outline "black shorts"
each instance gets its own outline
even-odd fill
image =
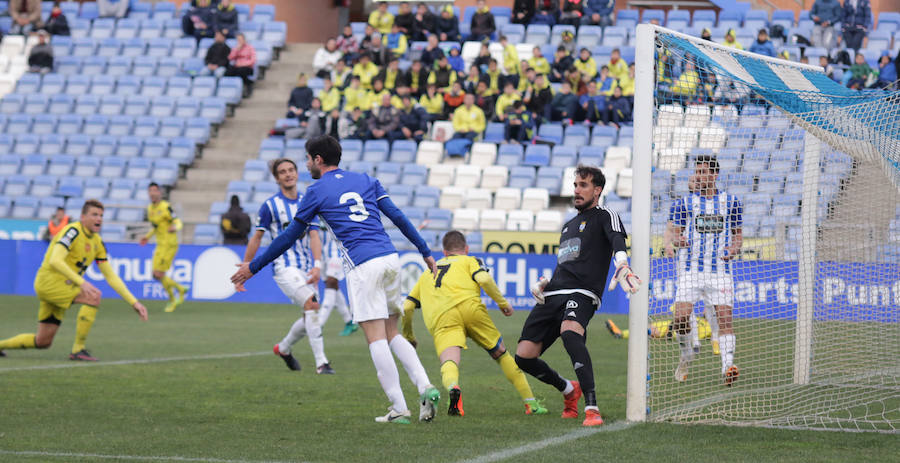
[[[563,320],[574,320],[586,329],[597,308],[592,298],[580,293],[547,296],[543,304],[538,304],[532,309],[525,322],[519,341],[531,341],[537,343],[542,343],[542,352],[550,347],[560,335],[560,328]]]

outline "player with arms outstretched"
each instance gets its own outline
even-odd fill
[[[430,382],[413,346],[399,333],[397,323],[402,311],[402,296],[400,292],[400,264],[399,257],[380,220],[380,214],[384,213],[419,250],[429,269],[435,272],[435,264],[428,245],[407,218],[393,203],[379,182],[365,174],[344,171],[338,167],[341,157],[341,146],[335,138],[326,135],[311,139],[306,143],[307,167],[315,181],[307,190],[291,223],[271,244],[267,250],[249,263],[243,263],[230,280],[235,284],[242,284],[275,258],[288,250],[319,215],[346,249],[344,254],[351,311],[365,334],[379,381],[392,404],[387,414],[376,418],[376,422],[409,423],[410,413],[404,398],[392,352],[398,357],[420,393],[420,421],[430,421],[435,416],[435,404],[439,401],[440,393]]]
[[[516,388],[524,402],[526,414],[546,414],[547,410],[535,398],[525,376],[506,349],[501,335],[491,319],[481,298],[481,289],[494,300],[504,315],[511,316],[514,310],[502,294],[480,259],[468,256],[469,249],[464,236],[460,231],[452,230],[443,236],[443,252],[445,257],[437,262],[437,277],[427,270],[422,274],[404,303],[402,330],[405,337],[415,346],[416,342],[412,327],[413,309],[421,307],[427,329],[433,336],[436,350],[440,359],[443,384],[449,393],[450,401],[448,414],[452,416],[463,416],[464,412],[459,383],[459,368],[461,357],[461,349],[466,348],[466,337],[470,338],[487,352],[500,366],[509,382]]]
[[[593,368],[590,355],[586,346],[586,327],[600,304],[605,287],[610,260],[614,257],[616,271],[610,286],[610,291],[619,283],[627,293],[637,292],[641,281],[630,269],[626,252],[626,234],[624,226],[617,213],[599,205],[599,198],[605,185],[605,178],[600,168],[578,165],[575,174],[573,206],[580,212],[565,224],[561,232],[557,266],[550,280],[542,278],[532,291],[538,302],[527,318],[516,350],[516,361],[520,368],[540,380],[557,388],[564,396],[563,418],[579,418],[578,402],[583,393],[585,402],[585,426],[601,425],[603,421],[596,403]],[[578,381],[570,381],[562,377],[539,357],[560,337],[571,359]]]
[[[186,288],[167,276],[166,272],[170,269],[178,249],[177,231],[182,229],[182,222],[176,215],[170,204],[162,198],[162,192],[158,184],[150,183],[148,187],[148,195],[151,202],[148,206],[146,212],[147,219],[151,224],[151,228],[145,236],[140,239],[140,246],[146,245],[151,237],[156,236],[156,246],[152,257],[153,271],[153,278],[160,282],[168,295],[168,302],[165,308],[165,312],[172,312],[185,300]],[[174,292],[178,293],[177,298]]]
[[[701,300],[713,306],[718,329],[718,339],[724,385],[731,386],[739,375],[738,367],[734,365],[735,337],[732,324],[733,288],[731,260],[740,255],[742,244],[742,203],[736,196],[719,191],[716,186],[719,167],[716,157],[703,155],[696,158],[692,192],[673,203],[664,238],[664,247],[667,257],[676,257],[677,285],[675,301],[675,315],[673,324],[681,351],[679,364],[675,371],[676,381],[686,381],[694,353],[692,345],[693,338],[690,320],[694,305]]]
[[[273,278],[280,289],[292,302],[303,308],[303,315],[294,322],[286,336],[273,347],[273,352],[284,360],[290,370],[298,371],[302,368],[292,353],[292,346],[305,335],[309,335],[309,343],[315,359],[317,374],[335,374],[325,354],[321,326],[318,317],[317,287],[321,265],[322,246],[318,226],[311,225],[306,235],[297,240],[286,252],[274,259]],[[256,231],[250,239],[245,251],[244,262],[250,262],[256,254],[265,233],[269,232],[273,239],[283,232],[292,222],[302,198],[297,189],[298,172],[295,162],[285,157],[273,161],[271,171],[281,191],[266,200],[260,207],[257,217]]]
[[[348,336],[359,329],[358,325],[353,322],[346,299],[340,289],[340,281],[345,279],[343,265],[344,260],[340,242],[326,229],[322,230],[325,283],[325,288],[319,315],[321,325],[324,327],[332,311],[336,308],[344,323],[344,327],[339,335]]]
[[[141,320],[147,321],[147,310],[130,292],[109,263],[105,247],[99,234],[103,220],[103,204],[96,200],[89,200],[83,205],[79,222],[72,223],[61,229],[51,241],[34,281],[34,288],[39,301],[38,324],[37,333],[20,334],[11,338],[0,340],[0,355],[3,349],[48,348],[52,343],[67,310],[74,303],[83,303],[77,316],[75,341],[69,359],[80,361],[96,361],[85,348],[85,342],[95,320],[101,300],[101,291],[82,276],[94,261],[109,285],[137,312]]]

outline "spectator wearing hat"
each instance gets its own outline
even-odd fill
[[[750,46],[749,51],[753,53],[756,53],[772,57],[776,57],[775,47],[769,39],[767,30],[763,28],[759,30],[757,40]]]
[[[560,46],[564,47],[569,55],[574,56],[576,48],[575,37],[572,31],[568,30],[561,31],[561,41]]]
[[[704,28],[701,32],[701,39],[708,41],[712,41],[711,30],[708,28]]]
[[[814,23],[814,25],[810,39],[813,46],[825,48],[829,50],[835,47],[836,37],[834,28],[834,24],[841,21],[842,13],[842,7],[839,0],[815,0],[810,10],[810,18]]]
[[[13,21],[8,33],[12,35],[21,35],[29,33],[33,30],[41,28],[43,25],[41,18],[41,0],[10,0],[8,6],[9,15]]]
[[[484,0],[478,0],[475,14],[471,17],[470,26],[471,34],[468,39],[470,41],[475,41],[490,40],[496,30],[496,26],[494,17]]]
[[[869,0],[845,0],[843,5],[842,14],[842,35],[845,45],[848,49],[857,50],[861,48],[864,40],[867,35],[868,27],[872,21],[870,4]]]
[[[54,61],[53,48],[48,42],[49,34],[46,30],[38,30],[38,42],[31,50],[28,59],[29,72],[44,74],[51,72],[53,68]]]
[[[245,213],[240,204],[240,198],[236,195],[232,195],[230,199],[230,208],[226,213],[222,214],[220,221],[220,226],[223,236],[223,243],[227,245],[246,245],[248,242],[248,238],[251,228],[251,221],[249,215]]]
[[[582,24],[599,26],[604,27],[609,26],[613,24],[613,16],[615,8],[615,0],[584,0],[585,4],[584,9],[584,14],[582,18]]]
[[[736,34],[734,29],[729,29],[726,33],[724,38],[723,45],[731,47],[740,50],[745,50],[741,43],[736,40]]]
[[[441,41],[461,41],[461,36],[459,30],[459,22],[455,15],[451,5],[447,5],[442,8],[440,16],[436,21],[436,26],[435,31]]]
[[[66,16],[62,12],[59,2],[55,2],[52,8],[49,16],[42,28],[48,32],[51,35],[70,36],[70,30]]]

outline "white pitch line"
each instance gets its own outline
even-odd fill
[[[207,458],[200,458],[176,456],[148,456],[126,455],[114,455],[87,453],[53,452],[37,451],[13,451],[0,449],[0,455],[27,456],[58,458],[104,459],[115,460],[183,462],[214,463],[291,463],[284,461],[237,460],[231,459]]]
[[[563,444],[567,442],[600,433],[607,432],[611,432],[623,430],[633,426],[638,423],[623,421],[618,421],[610,424],[597,427],[581,428],[560,436],[550,438],[535,442],[519,447],[494,452],[470,459],[460,461],[459,463],[488,463],[500,461],[524,454],[537,451],[551,446]]]
[[[61,364],[0,368],[0,373],[20,371],[45,370],[50,370],[72,368],[97,367],[125,365],[146,364],[172,362],[202,360],[211,360],[248,357],[270,355],[269,351],[261,352],[250,352],[230,354],[217,354],[194,356],[142,359],[120,360],[116,361],[84,362],[74,362]]]

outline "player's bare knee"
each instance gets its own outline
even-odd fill
[[[165,273],[161,271],[158,271],[154,270],[152,274],[154,279],[157,280],[161,280],[165,275]]]
[[[501,339],[494,347],[488,350],[489,355],[495,360],[499,359],[502,355],[506,353],[506,348]]]
[[[575,321],[569,320],[565,320],[561,323],[560,332],[561,335],[566,332],[573,332],[578,335],[583,336],[585,332],[584,327],[579,323]]]
[[[338,289],[339,287],[339,282],[336,278],[332,277],[327,277],[325,281],[325,287],[331,289]]]
[[[51,347],[53,340],[52,336],[47,337],[35,336],[35,348],[40,349],[46,349]]]
[[[304,311],[315,311],[319,310],[320,305],[319,304],[316,300],[315,298],[310,298],[305,302],[304,307]]]

